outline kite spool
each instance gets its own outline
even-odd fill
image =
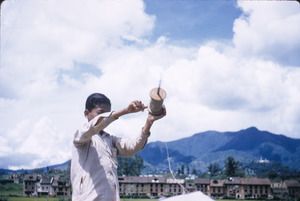
[[[163,103],[164,100],[166,96],[166,91],[159,87],[157,88],[153,88],[150,92],[150,98],[151,98],[149,107],[148,109],[151,114],[156,115],[161,115],[163,111],[162,107]]]

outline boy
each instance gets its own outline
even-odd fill
[[[163,113],[158,116],[153,115],[149,113],[145,124],[140,133],[136,138],[128,139],[123,139],[110,135],[103,130],[111,123],[123,115],[143,111],[145,107],[141,101],[132,101],[125,109],[118,111],[111,111],[111,105],[110,101],[105,95],[98,93],[94,93],[89,96],[86,101],[86,107],[84,114],[89,121],[81,128],[77,130],[74,136],[72,149],[71,178],[73,192],[72,199],[74,201],[119,201],[119,186],[117,172],[117,155],[128,157],[132,156],[139,151],[144,148],[150,135],[150,129],[154,121],[163,118],[166,114],[166,110],[163,105]]]

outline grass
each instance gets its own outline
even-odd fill
[[[57,197],[55,198],[49,197],[7,197],[0,196],[0,201],[67,201],[71,199],[60,197],[61,198]],[[125,198],[121,198],[120,201],[157,201],[157,199],[135,199]],[[237,200],[223,200],[226,201],[239,201]],[[253,201],[259,201],[257,200],[250,200]],[[218,201],[218,200],[219,199],[215,200]],[[261,199],[260,201],[262,201]]]
[[[7,201],[64,201],[68,201],[68,198],[62,198],[40,197],[5,197],[5,198],[0,196],[0,201],[4,200]],[[124,201],[157,201],[157,199],[135,199],[125,198],[127,199],[122,198],[119,200]]]
[[[157,201],[157,199],[132,199],[126,198],[128,199],[119,199],[122,201]]]
[[[7,197],[7,199],[5,200],[10,201],[60,201],[60,199],[58,198],[54,198],[38,197]],[[1,201],[1,196],[0,199]]]
[[[0,194],[3,195],[22,195],[23,193],[23,184],[19,184],[9,183],[10,184],[0,185]]]

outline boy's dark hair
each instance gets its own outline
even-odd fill
[[[87,99],[86,102],[86,106],[85,106],[87,110],[91,112],[92,110],[93,109],[97,107],[95,106],[100,106],[100,104],[105,104],[111,106],[111,103],[109,99],[104,95],[100,93],[95,93],[91,94]]]

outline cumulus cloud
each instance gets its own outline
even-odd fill
[[[238,1],[238,5],[243,11],[243,16],[236,20],[235,21],[233,29],[235,34],[233,40],[234,44],[236,47],[235,51],[239,52],[244,57],[253,57],[272,60],[278,62],[289,65],[294,65],[298,66],[300,61],[299,57],[300,47],[300,26],[299,22],[300,18],[299,6],[296,1],[287,3],[277,2],[260,2],[258,5],[251,2],[242,1]]]
[[[156,17],[146,14],[143,1],[73,1],[71,6],[68,1],[44,1],[32,0],[24,4],[12,1],[5,1],[2,5],[2,48],[0,102],[0,147],[1,167],[9,167],[13,168],[30,167],[34,168],[64,162],[70,158],[70,150],[73,134],[86,120],[83,115],[85,99],[89,94],[97,91],[106,94],[111,100],[113,110],[118,110],[127,106],[132,100],[139,99],[148,104],[150,90],[157,85],[162,78],[162,86],[167,92],[165,103],[168,113],[167,117],[154,124],[150,141],[160,140],[168,141],[190,136],[195,133],[208,130],[233,131],[256,125],[260,129],[299,138],[300,103],[299,59],[291,55],[299,54],[299,22],[299,8],[292,2],[238,2],[238,6],[243,10],[243,15],[236,19],[233,27],[234,35],[232,42],[208,41],[200,45],[188,46],[171,45],[169,37],[161,36],[154,42],[147,40],[155,27]],[[138,134],[145,121],[147,112],[123,116],[106,130],[121,137],[128,137]],[[22,156],[22,160],[10,160]]]
[[[9,94],[26,96],[41,93],[38,89],[42,88],[45,93],[52,91],[57,89],[57,74],[59,70],[65,69],[72,70],[76,61],[89,64],[95,64],[105,56],[106,49],[110,46],[118,46],[122,45],[124,40],[129,41],[140,42],[143,36],[146,36],[153,27],[155,18],[144,13],[144,5],[142,1],[98,1],[94,0],[88,3],[79,1],[75,1],[71,3],[67,1],[37,1],[33,0],[22,4],[18,2],[3,2],[2,9],[4,18],[2,26],[4,49],[2,52],[2,65],[5,75],[1,84],[5,85],[10,80],[18,76],[18,81],[9,86],[9,90],[1,89]],[[26,88],[21,93],[17,90],[25,84]]]

